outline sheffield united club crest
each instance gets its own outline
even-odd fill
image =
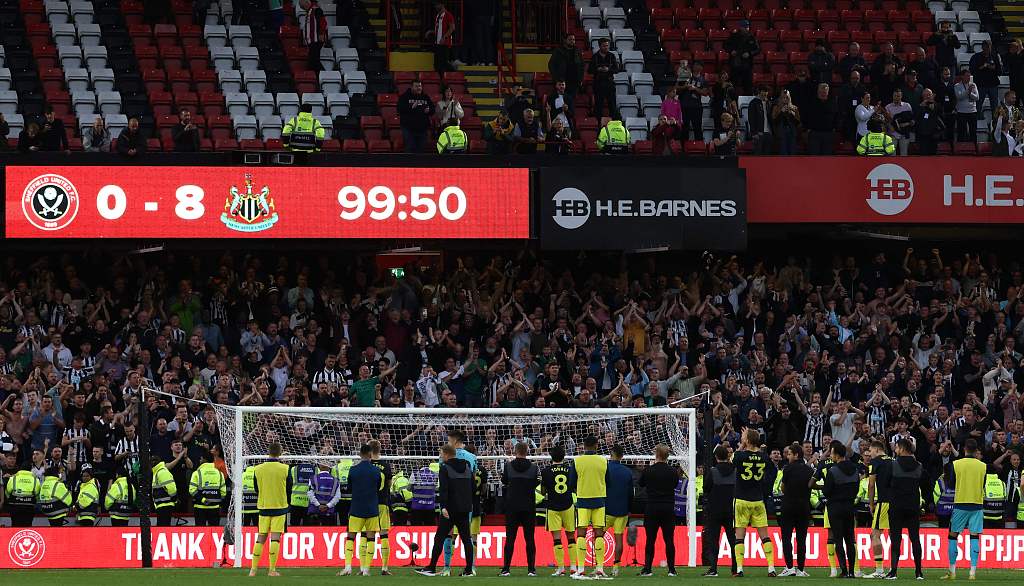
[[[258,232],[271,228],[279,219],[269,187],[263,186],[259,192],[255,192],[251,174],[245,173],[244,192],[233,185],[230,190],[230,196],[225,203],[224,211],[221,215],[221,221],[230,229],[242,232]]]

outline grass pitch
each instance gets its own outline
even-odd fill
[[[268,578],[264,567],[257,578],[248,579],[248,569],[151,569],[91,570],[22,570],[0,571],[0,582],[14,586],[76,586],[82,584],[101,584],[105,586],[179,586],[186,584],[222,586],[271,583],[298,584],[305,586],[347,584],[381,586],[398,586],[433,582],[439,585],[465,582],[496,586],[514,581],[527,582],[540,586],[568,585],[576,582],[566,578],[551,578],[551,568],[540,568],[538,577],[528,578],[524,567],[513,569],[511,577],[503,578],[497,576],[499,569],[492,567],[479,568],[477,576],[472,578],[446,577],[427,578],[416,575],[410,567],[392,568],[393,576],[381,577],[377,569],[369,578],[360,576],[336,577],[337,568],[291,568],[281,566],[281,578]],[[728,577],[728,569],[717,578],[707,579],[699,577],[704,569],[682,568],[678,577],[670,578],[662,568],[656,569],[652,578],[638,578],[639,568],[627,567],[612,582],[660,586],[686,583],[713,584],[717,582],[750,585],[791,583],[795,586],[836,586],[836,580],[828,578],[828,569],[809,568],[810,578],[767,578],[764,568],[748,568],[744,580]],[[1013,570],[979,570],[977,581],[967,581],[968,571],[958,570],[956,583],[983,584],[1020,580],[1024,574]],[[900,582],[916,583],[912,566],[900,569]],[[945,573],[941,570],[925,570],[926,582],[936,582]]]

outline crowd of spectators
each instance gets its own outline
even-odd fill
[[[167,253],[151,257],[43,256],[7,257],[0,278],[0,476],[26,468],[40,476],[54,468],[71,488],[87,461],[102,485],[138,457],[138,433],[148,434],[154,457],[167,463],[179,486],[179,507],[187,511],[188,477],[206,451],[223,467],[217,418],[210,404],[301,406],[613,408],[624,406],[695,406],[709,398],[714,436],[699,433],[700,444],[737,443],[741,428],[758,429],[770,450],[801,441],[812,458],[835,438],[860,453],[872,438],[914,438],[919,459],[935,472],[972,436],[985,445],[985,459],[1016,494],[1024,449],[1019,387],[1023,384],[1024,274],[1018,259],[974,252],[952,257],[935,250],[907,249],[892,255],[836,254],[832,259],[703,257],[689,264],[659,257],[594,257],[585,261],[539,257],[530,252],[451,258],[446,270],[409,265],[400,279],[365,258],[342,263],[327,255]],[[145,395],[152,429],[135,430],[141,387],[157,388],[167,395]]]

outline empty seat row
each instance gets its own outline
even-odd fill
[[[106,47],[102,46],[87,46],[83,47],[74,45],[57,46],[58,56],[63,69],[74,68],[82,68],[85,64],[89,69],[98,68],[105,68],[107,64],[108,55]]]
[[[64,70],[65,79],[69,91],[73,93],[77,91],[86,91],[91,89],[97,92],[108,92],[114,90],[115,76],[112,69],[104,68],[97,68],[92,70],[88,70],[83,68],[70,68]]]
[[[587,6],[579,9],[580,20],[584,28],[599,28],[604,27],[610,29],[620,29],[626,27],[626,15],[624,9],[620,7],[614,7],[604,8]]]
[[[635,117],[641,114],[647,118],[656,118],[660,113],[662,105],[662,98],[656,94],[639,96],[627,94],[621,94],[616,96],[616,103],[622,117]]]
[[[621,72],[613,75],[616,88],[617,94],[627,94],[632,93],[638,95],[650,95],[654,93],[654,80],[652,74],[644,72],[633,73],[625,72]],[[632,92],[628,91],[632,88]]]
[[[53,35],[54,41],[57,46],[70,45],[97,46],[101,44],[102,35],[100,26],[97,24],[83,24],[60,23],[51,25],[51,30]]]
[[[617,50],[632,50],[635,46],[636,38],[632,29],[619,29],[613,30],[592,28],[588,30],[588,38],[591,44],[592,51],[596,52],[599,48],[599,44],[601,40],[608,40],[613,48]]]

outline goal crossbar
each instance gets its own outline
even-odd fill
[[[688,565],[694,568],[698,562],[696,526],[696,489],[693,481],[696,477],[696,410],[692,408],[665,407],[600,409],[472,408],[385,408],[345,407],[323,408],[301,407],[233,406],[214,405],[222,430],[228,422],[235,438],[230,448],[225,444],[225,459],[233,484],[231,521],[235,547],[234,566],[241,567],[243,559],[243,532],[241,477],[247,461],[266,459],[266,455],[246,454],[244,449],[245,415],[269,414],[328,420],[339,417],[350,417],[363,415],[393,419],[396,424],[410,424],[405,419],[452,417],[451,426],[466,425],[465,417],[476,418],[477,426],[482,419],[510,417],[517,423],[549,416],[557,420],[571,418],[577,422],[592,422],[625,418],[630,416],[669,417],[685,422],[686,455],[671,454],[669,459],[680,463],[686,478],[687,503]],[[309,460],[334,460],[352,459],[354,455],[295,455],[287,454],[280,459],[288,461]],[[399,460],[434,461],[436,457],[415,455],[387,456],[383,459]],[[630,454],[623,457],[628,461],[653,461],[653,456],[648,454]],[[500,456],[480,456],[487,460],[512,459]],[[544,460],[545,456],[532,456],[531,459]]]

